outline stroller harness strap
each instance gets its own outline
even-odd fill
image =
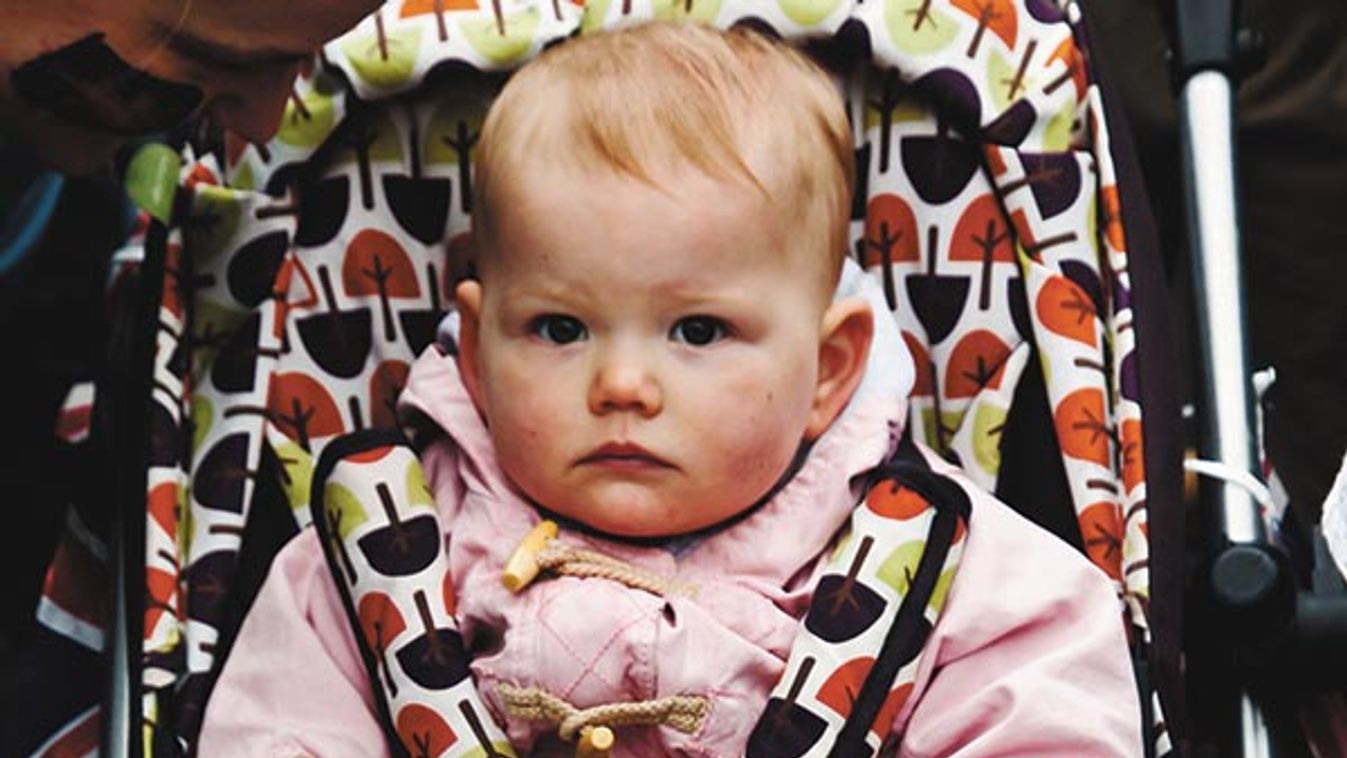
[[[933,471],[922,452],[905,439],[892,458],[873,471],[866,491],[836,539],[788,657],[787,664],[749,738],[745,758],[856,757],[892,749],[902,737],[892,726],[915,687],[916,671],[959,564],[972,501],[962,483]],[[456,599],[444,545],[449,543],[416,454],[401,436],[385,431],[364,431],[341,437],[325,448],[314,474],[311,505],[315,524],[375,692],[377,712],[393,755],[456,758],[472,755],[513,756],[518,755],[488,713],[469,670],[470,656],[455,620]],[[583,709],[525,688],[513,693],[535,705],[536,717],[557,721],[571,738],[595,728],[666,722],[661,714],[632,721],[626,711],[648,704],[631,702]],[[680,730],[697,729],[706,711],[706,700],[694,697],[678,706]]]

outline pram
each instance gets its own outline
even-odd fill
[[[1178,416],[1161,380],[1162,358],[1146,358],[1142,346],[1163,344],[1159,273],[1126,223],[1145,206],[1128,200],[1103,98],[1083,54],[1084,24],[1077,8],[993,2],[787,3],[592,4],[584,11],[557,4],[507,3],[490,9],[407,0],[389,4],[326,50],[327,61],[297,88],[280,135],[265,147],[230,143],[181,172],[185,190],[157,205],[161,223],[148,236],[129,344],[98,401],[113,413],[95,440],[117,451],[115,491],[124,517],[113,544],[119,591],[109,648],[115,671],[101,724],[108,754],[189,752],[210,683],[271,551],[305,522],[310,478],[321,448],[346,430],[396,425],[390,407],[411,358],[432,340],[470,209],[470,161],[475,128],[503,71],[571,32],[640,17],[685,16],[722,24],[751,22],[805,43],[845,74],[864,176],[855,211],[856,256],[882,281],[920,370],[912,420],[925,439],[1011,503],[1085,551],[1118,583],[1120,620],[1134,631],[1140,681],[1175,679],[1178,623],[1176,552],[1150,548],[1179,533],[1175,436],[1154,432]],[[1144,698],[1153,714],[1173,709],[1167,684]],[[88,734],[92,710],[56,737]],[[1160,728],[1154,744],[1163,753],[1171,742]],[[61,607],[61,588],[53,588],[50,613]]]

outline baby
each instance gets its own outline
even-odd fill
[[[685,713],[616,719],[614,756],[742,756],[785,670],[827,563],[873,476],[900,446],[912,371],[901,338],[868,278],[845,260],[853,170],[850,126],[832,80],[801,55],[750,30],[722,32],[694,25],[654,24],[565,42],[512,77],[489,113],[476,157],[475,277],[457,286],[458,340],[419,359],[401,401],[404,412],[436,430],[422,457],[445,529],[457,624],[473,655],[470,672],[488,709],[522,755],[568,755],[567,732],[524,702],[558,702],[574,709],[679,702]],[[1115,599],[1107,579],[1070,548],[965,483],[973,503],[960,564],[909,690],[875,729],[901,755],[1140,756],[1140,711]],[[386,755],[369,679],[317,537],[309,530],[284,548],[248,617],[213,694],[198,748],[201,756]],[[517,545],[546,519],[561,525],[553,541],[579,564],[501,581]],[[956,479],[953,468],[931,459],[930,469]]]

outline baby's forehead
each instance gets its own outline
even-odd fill
[[[790,248],[731,244],[717,246],[712,259],[693,245],[645,249],[597,244],[588,248],[558,244],[511,245],[507,236],[506,243],[484,251],[476,275],[486,290],[493,290],[507,300],[524,301],[591,302],[638,295],[648,301],[642,304],[654,307],[673,305],[749,304],[772,300],[786,291],[812,293],[808,299],[822,303],[830,301],[837,278],[824,255],[806,255]]]

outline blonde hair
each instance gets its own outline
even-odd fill
[[[801,53],[746,27],[723,31],[688,22],[653,22],[583,37],[554,46],[511,78],[493,105],[483,126],[475,165],[474,220],[479,249],[490,248],[511,187],[524,180],[528,169],[541,163],[585,172],[604,168],[658,187],[658,180],[691,167],[716,180],[737,181],[760,193],[766,204],[780,218],[784,239],[807,254],[826,256],[828,295],[836,283],[846,251],[854,172],[852,140],[843,103],[832,79]]]

